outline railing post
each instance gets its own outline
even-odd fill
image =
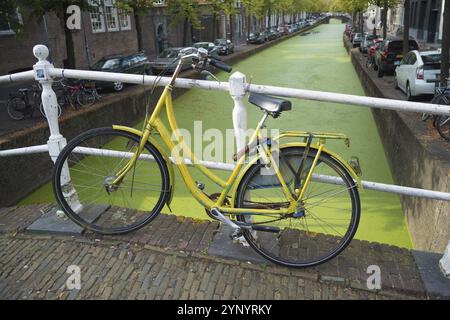
[[[58,115],[58,107],[56,95],[52,88],[53,80],[47,71],[54,66],[46,60],[49,54],[49,51],[47,47],[43,45],[37,45],[32,49],[35,56],[39,61],[34,65],[35,79],[42,85],[42,103],[49,127],[50,131],[50,136],[48,141],[49,153],[51,158],[55,162],[60,152],[66,144],[66,139],[61,134],[59,130]]]
[[[55,163],[59,155],[59,154],[66,144],[67,142],[60,132],[58,118],[58,107],[57,98],[52,86],[53,80],[48,71],[54,67],[47,59],[49,55],[49,49],[44,45],[36,45],[33,49],[33,54],[39,60],[34,66],[35,80],[41,84],[42,88],[42,93],[41,98],[44,110],[50,131],[50,136],[47,142],[50,157]],[[75,204],[74,208],[81,208],[78,198],[70,183],[70,174],[66,163],[61,174],[61,184],[64,186],[69,186],[65,193],[70,196],[71,201]],[[57,211],[58,215],[62,215],[62,211]]]
[[[247,117],[247,110],[243,102],[245,94],[246,79],[245,75],[239,72],[235,72],[229,79],[229,88],[231,97],[234,101],[233,118],[233,125],[234,129],[237,148],[237,152],[238,152],[244,149],[246,145]]]

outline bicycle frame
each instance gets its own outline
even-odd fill
[[[186,186],[196,200],[208,210],[215,209],[227,214],[246,214],[250,213],[255,215],[262,214],[288,214],[294,212],[310,184],[313,172],[324,149],[325,138],[349,140],[344,135],[322,134],[318,144],[311,147],[316,150],[316,155],[300,189],[296,189],[294,193],[291,193],[269,148],[260,145],[275,173],[282,187],[284,195],[289,203],[288,208],[278,209],[253,209],[237,208],[225,204],[227,196],[242,176],[241,172],[245,173],[251,165],[255,163],[259,158],[255,159],[243,172],[247,154],[244,153],[237,161],[236,167],[226,181],[219,177],[199,162],[197,158],[185,144],[182,137],[178,135],[179,130],[174,111],[171,92],[177,76],[181,69],[181,62],[174,73],[170,84],[165,87],[150,118],[146,119],[144,130],[141,132],[137,130],[121,126],[113,126],[114,129],[137,133],[141,136],[140,144],[134,152],[131,158],[116,174],[116,179],[110,183],[114,185],[120,184],[128,172],[132,169],[153,132],[157,132],[161,137],[164,144],[169,150],[174,150],[176,145],[187,152],[195,168],[201,172],[210,180],[224,189],[215,202],[199,189],[182,157],[176,152],[172,156]],[[258,139],[262,140],[261,130],[268,116],[266,112],[249,141],[248,145],[253,145]],[[168,118],[170,130],[165,126],[160,117],[164,107]],[[296,132],[283,134],[273,140],[288,136],[305,137],[305,133]],[[343,162],[353,176],[357,176],[348,164]],[[170,138],[173,132],[174,141]]]

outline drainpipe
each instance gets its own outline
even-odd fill
[[[85,52],[87,60],[88,66],[90,68],[92,64],[90,52],[89,44],[86,33],[86,30],[83,17],[83,12],[81,15],[81,23],[83,31],[83,35],[85,47]]]

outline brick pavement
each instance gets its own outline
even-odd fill
[[[32,234],[24,232],[25,227],[52,207],[48,205],[0,209],[0,299],[305,299],[406,299],[425,298],[426,294],[412,256],[408,250],[362,241],[354,241],[346,251],[331,262],[315,268],[299,270],[265,264],[221,258],[206,253],[219,227],[216,222],[204,221],[162,214],[146,227],[129,235],[101,237],[88,233],[79,237],[44,234]],[[382,291],[369,291],[366,286],[366,267],[371,264],[378,264],[382,271]],[[81,270],[81,290],[68,290],[65,284],[70,275],[66,272],[69,265],[78,265]]]

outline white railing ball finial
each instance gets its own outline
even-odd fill
[[[49,54],[49,50],[45,45],[39,44],[40,45],[35,45],[33,48],[33,53],[36,58],[40,61],[44,61],[48,58]]]

